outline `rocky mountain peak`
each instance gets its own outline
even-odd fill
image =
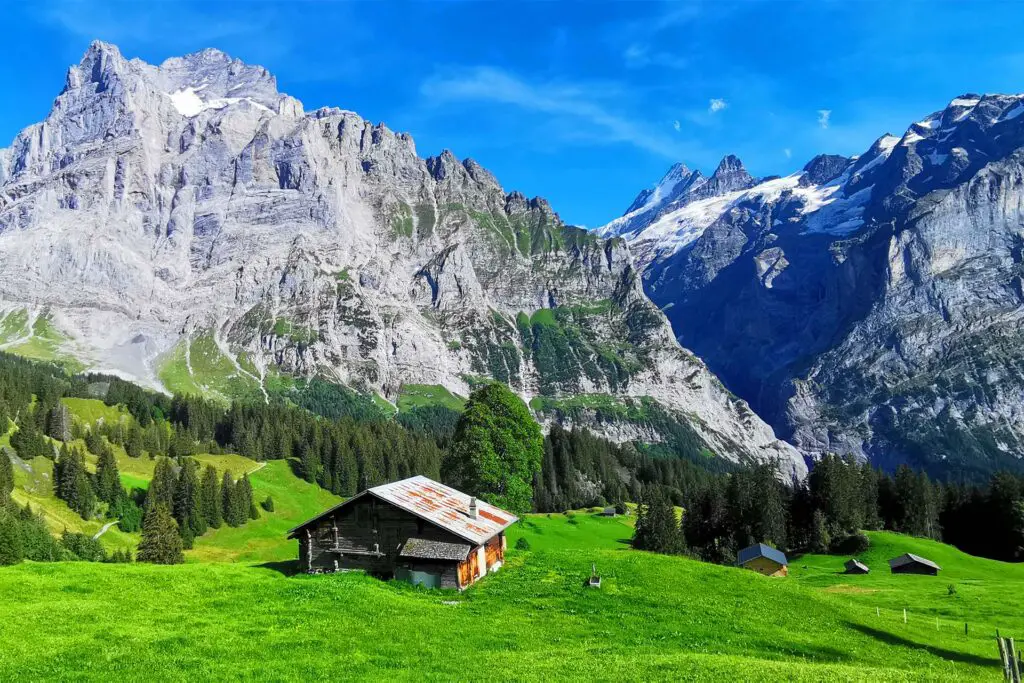
[[[810,184],[817,185],[825,184],[839,176],[852,163],[850,158],[839,155],[823,154],[816,156],[802,168]]]

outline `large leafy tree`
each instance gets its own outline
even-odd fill
[[[543,452],[543,438],[539,427],[523,401],[502,384],[494,383],[480,388],[472,394],[458,423],[450,453],[446,460],[443,475],[446,481],[495,505],[517,512],[525,512],[531,508],[534,478],[540,470]]]

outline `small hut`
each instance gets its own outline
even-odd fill
[[[908,574],[937,575],[941,568],[939,565],[925,558],[909,553],[890,559],[889,563],[892,573]]]
[[[615,506],[607,506],[602,509],[600,515],[606,517],[614,517],[618,514]]]
[[[850,559],[845,564],[845,574],[868,574],[870,570],[868,566],[856,559]]]
[[[784,577],[788,575],[788,561],[784,553],[762,543],[758,543],[740,551],[737,556],[737,566],[743,567],[771,577]]]
[[[518,519],[510,513],[421,475],[368,489],[291,530],[288,536],[299,540],[299,567],[308,573],[360,570],[387,577],[392,577],[431,588],[465,588],[502,565],[506,547],[505,530]]]

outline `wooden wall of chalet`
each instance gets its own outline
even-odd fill
[[[402,546],[411,537],[455,543],[466,543],[462,539],[407,512],[370,496],[366,496],[342,507],[335,513],[298,532],[300,544],[300,564],[307,570],[333,571],[337,560],[337,569],[359,569],[382,575],[390,575],[394,572]],[[306,531],[310,534],[311,546],[307,540]]]
[[[771,577],[784,577],[788,575],[788,567],[764,557],[757,557],[744,564],[743,567]]]

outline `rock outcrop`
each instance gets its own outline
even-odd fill
[[[69,76],[46,121],[26,129],[0,156],[0,297],[9,316],[24,309],[32,318],[18,329],[49,334],[51,343],[97,370],[119,372],[156,386],[228,396],[254,386],[264,393],[289,377],[317,377],[394,399],[406,384],[440,385],[463,395],[482,377],[505,381],[527,399],[589,396],[649,397],[695,431],[710,450],[729,459],[782,459],[785,472],[804,472],[803,459],[675,340],[666,319],[645,295],[625,243],[564,225],[546,201],[503,190],[493,175],[471,160],[460,161],[450,152],[423,160],[410,137],[337,108],[305,112],[300,102],[278,92],[274,76],[211,49],[157,66],[126,59],[111,45],[95,42]],[[743,182],[735,165],[728,166],[728,183]]]
[[[963,95],[944,109],[911,126],[901,137],[884,135],[860,157],[819,156],[797,174],[687,199],[649,221],[630,222],[619,219],[597,233],[625,236],[638,260],[647,293],[667,312],[678,338],[787,438],[811,456],[828,451],[857,454],[889,467],[905,462],[969,474],[989,471],[1024,455],[1024,350],[1021,321],[1024,306],[1024,96]]]

